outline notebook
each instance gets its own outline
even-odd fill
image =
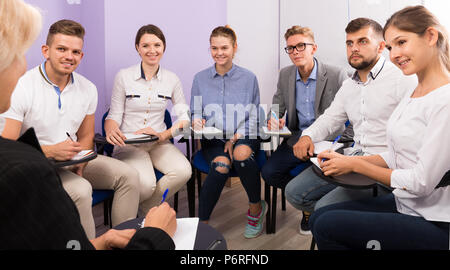
[[[217,136],[222,136],[223,132],[223,131],[215,127],[203,127],[203,128],[199,130],[193,129],[191,126],[191,129],[194,133],[196,135],[200,135]]]
[[[92,150],[82,150],[73,157],[72,160],[80,160],[87,159],[92,156],[97,154]]]
[[[154,135],[144,134],[138,134],[128,133],[124,133],[124,135],[127,139],[123,141],[126,143],[131,143],[148,142],[153,141],[155,137]]]
[[[195,242],[199,220],[199,218],[177,218],[177,228],[173,238],[176,248],[176,250],[193,250]],[[145,223],[145,217],[140,225],[141,228],[143,228]]]
[[[314,153],[317,154],[327,150],[331,150],[335,151],[343,147],[344,147],[344,145],[343,143],[339,143],[337,142],[333,144],[333,142],[329,141],[323,141],[315,143],[314,144]]]
[[[334,143],[330,141],[320,141],[322,142],[314,143],[314,154],[318,154],[324,151],[331,150],[335,151],[345,146],[343,145],[345,144],[336,142]],[[319,162],[317,157],[313,157],[309,159],[311,160],[310,161],[319,168],[321,169]]]
[[[283,135],[287,136],[292,134],[290,130],[285,126],[280,130],[269,130],[265,125],[263,128],[263,132],[268,135],[273,135],[271,136],[278,135]]]

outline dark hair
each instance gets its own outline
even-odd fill
[[[383,36],[383,29],[381,25],[377,22],[371,19],[367,18],[356,18],[349,22],[345,30],[347,34],[356,32],[363,28],[367,27],[371,27],[371,28],[382,40]]]
[[[227,38],[231,39],[233,46],[235,46],[237,41],[237,37],[234,31],[227,25],[225,26],[220,26],[215,28],[212,32],[210,36],[210,40],[211,42],[211,38],[219,36],[227,37]]]
[[[143,35],[146,34],[152,34],[159,38],[163,43],[164,47],[164,51],[163,49],[164,52],[166,48],[166,40],[164,35],[160,28],[152,24],[150,24],[148,25],[142,26],[138,31],[136,35],[135,42],[135,46],[138,46]]]
[[[68,20],[64,19],[56,22],[51,25],[47,36],[46,45],[50,46],[53,40],[53,36],[57,34],[61,34],[70,36],[74,36],[78,37],[83,40],[84,40],[85,30],[81,24],[72,20]]]
[[[410,6],[396,12],[387,21],[383,30],[383,37],[390,26],[394,26],[400,30],[414,33],[420,36],[423,36],[429,27],[434,27],[438,32],[438,40],[436,45],[440,52],[440,57],[441,63],[445,66],[448,71],[450,71],[450,53],[448,35],[447,31],[440,23],[436,17],[427,9],[423,6],[419,5],[415,6]]]

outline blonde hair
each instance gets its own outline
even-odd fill
[[[314,35],[313,31],[310,28],[306,27],[302,27],[298,25],[294,25],[296,26],[293,26],[287,30],[284,36],[286,41],[290,36],[291,36],[299,34],[302,35],[309,37],[314,42],[315,42]]]
[[[441,25],[437,18],[427,9],[424,6],[419,5],[415,6],[410,6],[396,12],[387,21],[383,30],[383,36],[389,27],[393,26],[403,31],[415,33],[420,36],[423,36],[429,27],[434,27],[438,32],[438,39],[436,46],[439,51],[439,58],[444,67],[450,72],[450,53],[448,32],[446,31],[445,27]]]
[[[40,12],[35,8],[30,5],[23,2],[23,0],[0,0],[0,71],[2,71],[6,68],[17,58],[25,54],[26,50],[30,47],[37,37],[42,27],[42,18]]]

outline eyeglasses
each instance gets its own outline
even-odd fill
[[[306,47],[306,45],[315,45],[312,43],[299,43],[294,46],[288,46],[284,48],[286,52],[286,53],[290,54],[294,52],[294,48],[299,52],[304,51]]]

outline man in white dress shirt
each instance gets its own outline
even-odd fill
[[[39,142],[46,157],[60,161],[71,160],[79,151],[87,149],[93,149],[94,127],[95,112],[97,104],[97,90],[94,84],[81,75],[74,72],[83,57],[84,28],[78,23],[70,20],[62,20],[55,23],[50,27],[46,44],[42,46],[42,52],[46,61],[40,65],[30,70],[20,79],[12,96],[10,109],[2,115],[6,119],[2,137],[15,140],[29,128],[34,127]],[[92,189],[101,189],[114,190],[114,196],[112,208],[112,226],[117,225],[125,221],[136,217],[139,200],[139,178],[137,171],[123,162],[104,156],[100,155],[92,161],[58,169],[58,173],[61,177],[62,185],[77,207],[82,225],[89,239],[95,238],[95,225],[92,213]]]
[[[310,127],[303,131],[302,136],[299,141],[302,146],[300,151],[294,154],[302,160],[307,160],[314,154],[314,143],[322,141],[328,136],[340,128],[348,119],[353,126],[354,132],[354,144],[352,149],[348,149],[349,155],[367,155],[378,154],[387,150],[386,137],[386,124],[391,114],[403,97],[411,92],[417,82],[415,77],[407,77],[391,63],[386,60],[382,55],[385,45],[382,34],[382,27],[375,21],[365,18],[359,18],[351,21],[346,28],[346,44],[348,61],[351,66],[356,69],[352,77],[346,80],[336,95],[334,100],[330,106]],[[338,187],[329,192],[329,185],[333,185],[323,180],[312,171],[312,166],[293,179],[286,187],[286,198],[297,209],[304,211],[303,217],[307,216],[314,210],[329,204],[372,196],[371,190],[355,190]],[[300,233],[310,234],[306,218],[302,218]],[[390,192],[390,190],[383,187],[378,192]]]

